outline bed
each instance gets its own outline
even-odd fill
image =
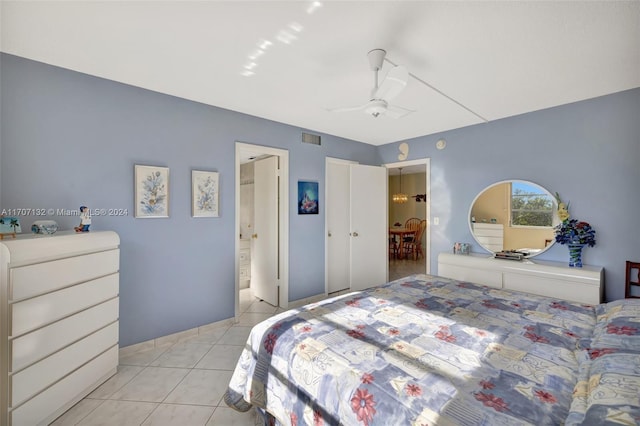
[[[382,286],[329,299],[279,314],[255,326],[239,359],[225,395],[225,402],[235,410],[246,411],[254,407],[264,416],[265,424],[292,425],[509,425],[640,424],[640,300],[623,300],[591,306],[517,292],[506,291],[429,275],[413,275]]]

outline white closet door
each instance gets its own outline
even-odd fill
[[[350,234],[350,168],[349,164],[328,162],[327,167],[326,209],[327,221],[327,291],[330,293],[350,288]]]
[[[350,274],[351,290],[359,290],[383,284],[387,281],[387,198],[387,170],[382,167],[359,165],[350,165],[350,227],[351,233],[350,256]]]

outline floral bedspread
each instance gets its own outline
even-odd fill
[[[362,292],[352,293],[282,313],[254,327],[236,367],[225,396],[226,404],[243,412],[255,406],[266,412],[269,423],[285,425],[524,425],[558,425],[566,422],[571,409],[573,423],[582,423],[590,407],[589,386],[595,379],[587,377],[597,366],[584,367],[592,362],[592,337],[597,325],[596,307],[515,292],[509,292],[428,275],[416,275]],[[633,371],[635,383],[627,383],[626,393],[632,392],[640,377],[637,355],[633,364],[627,363],[620,375]],[[607,408],[593,411],[591,419],[606,419]],[[630,407],[621,409],[631,418],[639,412]],[[574,404],[574,390],[582,397],[582,404]]]
[[[566,425],[582,424],[587,425],[640,425],[640,300],[635,300],[620,300],[596,306],[597,323],[589,347],[580,363],[579,379],[574,391],[574,398]]]

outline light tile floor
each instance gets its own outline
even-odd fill
[[[406,259],[397,259],[393,258],[389,260],[389,281],[393,281],[413,274],[422,274],[426,273],[426,263],[425,258],[414,260],[411,257]]]
[[[224,402],[223,397],[235,366],[253,325],[282,310],[252,297],[247,289],[241,291],[240,300],[241,317],[239,323],[186,339],[164,347],[140,352],[121,358],[118,373],[53,422],[52,426],[88,425],[147,426],[155,425],[198,426],[252,426],[261,424],[254,411],[240,413],[228,407]]]

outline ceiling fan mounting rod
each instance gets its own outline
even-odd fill
[[[416,80],[421,83],[430,88],[439,94],[448,99],[462,108],[466,110],[482,120],[484,122],[488,124],[489,120],[472,110],[458,101],[447,95],[441,91],[425,81],[421,79],[412,73],[410,71],[408,74]],[[398,65],[393,62],[384,56],[382,61],[386,61],[392,65],[397,66]],[[376,72],[376,84],[377,82],[377,70]]]
[[[370,67],[374,73],[374,88],[372,92],[372,97],[375,92],[379,86],[379,71],[382,67],[386,55],[386,51],[382,49],[374,49],[369,51],[367,55],[369,60]]]
[[[373,98],[374,94],[378,88],[379,84],[378,75],[378,70],[375,70],[374,73],[374,87],[372,91],[372,96]]]

